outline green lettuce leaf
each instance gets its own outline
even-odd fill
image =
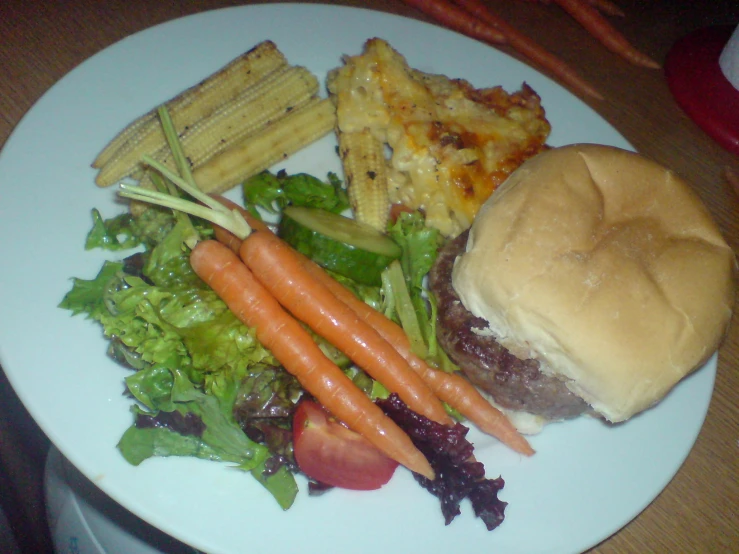
[[[326,182],[307,174],[303,173],[288,175],[284,172],[273,173],[265,171],[247,180],[242,184],[242,188],[246,206],[253,214],[258,216],[257,207],[269,213],[280,213],[288,205],[302,206],[323,209],[339,214],[350,207],[347,194],[340,179],[334,173],[329,173]]]
[[[85,249],[101,248],[114,251],[134,248],[141,243],[133,227],[134,217],[129,213],[125,213],[109,219],[105,220],[97,209],[92,209],[93,226],[86,238]]]
[[[164,427],[137,427],[135,423],[124,434],[118,444],[118,448],[129,463],[136,465],[153,456],[192,456],[209,460],[234,463],[238,469],[250,472],[258,481],[270,491],[285,510],[291,506],[298,491],[293,475],[285,468],[280,468],[274,473],[267,472],[267,464],[270,454],[266,447],[252,441],[245,435],[232,416],[236,385],[232,379],[222,379],[220,392],[211,389],[208,393],[193,385],[183,371],[162,366],[156,366],[138,372],[126,379],[127,386],[136,399],[151,411],[147,413],[137,407],[133,410],[140,415],[155,416],[157,411],[178,411],[181,415],[194,414],[203,422],[204,428],[201,435],[183,434]]]
[[[107,310],[103,298],[110,281],[118,275],[122,268],[123,263],[106,261],[96,277],[91,280],[73,278],[73,286],[60,303],[58,307],[72,311],[73,316],[83,313],[90,318],[99,320]]]

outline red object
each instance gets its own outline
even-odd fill
[[[293,438],[294,456],[301,470],[310,477],[324,484],[354,490],[373,490],[378,489],[390,480],[398,464],[376,448],[364,438],[331,417],[322,406],[310,400],[302,400],[298,406],[293,421]]]
[[[667,55],[665,62],[665,73],[668,85],[679,106],[708,134],[723,147],[733,153],[739,155],[739,90],[733,87],[723,73],[718,62],[720,55],[732,34],[735,26],[715,26],[696,31],[677,41]]]

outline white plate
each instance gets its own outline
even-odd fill
[[[637,515],[667,484],[683,462],[699,432],[711,397],[716,359],[682,383],[660,406],[614,429],[588,419],[552,426],[531,441],[539,453],[525,460],[478,434],[470,433],[491,477],[501,474],[507,482],[501,497],[509,503],[503,526],[489,533],[465,503],[462,516],[444,527],[437,500],[419,488],[403,470],[382,491],[367,493],[336,491],[315,499],[302,492],[292,509],[284,513],[250,476],[216,463],[187,459],[154,459],[132,468],[119,454],[114,445],[131,422],[128,400],[122,398],[124,370],[105,357],[106,344],[97,325],[56,307],[75,277],[93,278],[107,253],[83,250],[83,240],[91,224],[90,209],[98,206],[106,217],[123,210],[115,203],[113,189],[96,189],[89,164],[99,150],[125,123],[195,82],[263,39],[273,39],[293,63],[306,65],[320,76],[340,63],[342,53],[359,54],[365,38],[384,37],[418,69],[467,78],[479,87],[500,84],[514,91],[524,80],[540,93],[553,129],[551,145],[585,141],[630,147],[623,137],[588,107],[546,77],[491,48],[438,27],[376,12],[326,6],[272,5],[224,9],[173,21],[127,38],[86,61],[57,83],[28,113],[5,146],[0,159],[0,251],[4,261],[0,276],[0,360],[13,386],[33,417],[65,456],[113,499],[155,526],[202,550],[215,553],[237,553],[249,550],[362,553],[375,551],[541,553],[581,551],[608,537]],[[333,138],[327,138],[290,160],[284,167],[320,175],[339,170]]]

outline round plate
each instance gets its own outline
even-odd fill
[[[150,459],[136,468],[125,463],[115,445],[132,420],[128,400],[122,396],[125,371],[105,356],[106,343],[97,324],[56,307],[71,285],[70,277],[93,278],[108,253],[82,249],[94,206],[107,218],[123,210],[112,189],[96,189],[90,164],[102,146],[132,119],[198,81],[261,40],[273,39],[292,63],[305,65],[320,77],[340,63],[342,54],[358,54],[367,37],[383,37],[405,55],[413,68],[469,79],[476,86],[502,85],[511,92],[526,82],[540,94],[553,128],[550,145],[591,142],[630,148],[624,138],[587,106],[545,76],[494,49],[438,27],[377,12],[331,6],[278,4],[224,9],[176,20],[127,38],[81,64],[47,92],[22,120],[0,155],[0,250],[4,262],[0,290],[0,361],[18,395],[54,444],[83,474],[124,507],[174,537],[210,553],[240,553],[245,550],[307,553],[395,551],[547,554],[585,550],[618,530],[649,504],[677,472],[697,437],[711,396],[716,365],[715,359],[679,385],[658,407],[613,428],[587,418],[551,426],[531,441],[538,454],[526,460],[473,430],[470,435],[490,477],[502,475],[507,483],[501,495],[509,504],[504,525],[489,533],[465,503],[462,515],[445,527],[437,500],[421,489],[403,469],[381,491],[361,493],[335,490],[320,497],[308,497],[304,486],[294,506],[284,513],[253,478],[224,464],[183,458]],[[280,165],[289,171],[304,171],[320,176],[340,169],[333,137],[327,137]]]

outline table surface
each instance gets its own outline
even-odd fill
[[[673,169],[691,182],[720,225],[722,232],[736,252],[739,245],[739,191],[732,189],[724,175],[727,167],[739,175],[739,157],[721,148],[681,111],[671,96],[662,71],[632,66],[604,49],[553,2],[528,2],[521,0],[488,0],[487,4],[518,28],[570,63],[605,96],[605,100],[584,100],[620,131],[639,151]],[[705,424],[685,464],[659,497],[625,528],[592,550],[598,553],[653,552],[726,552],[739,550],[739,526],[736,522],[739,498],[739,322],[735,318],[720,352],[715,390]],[[144,0],[78,0],[71,2],[3,0],[0,7],[0,146],[4,143],[17,123],[47,89],[82,61],[122,38],[143,29],[183,15],[250,2],[203,0],[187,2],[151,2]],[[612,21],[638,47],[661,63],[675,41],[694,30],[715,25],[738,25],[739,3],[735,0],[699,2],[692,0],[615,0],[627,15]],[[0,410],[0,469],[17,473],[17,480],[25,479],[28,497],[38,485],[40,459],[18,460],[24,453],[37,458],[44,439],[29,439],[28,432],[37,432],[19,404],[9,414],[5,402]],[[427,20],[425,16],[398,0],[356,1],[334,3],[365,7]],[[20,515],[39,522],[39,501],[15,512],[17,528]],[[8,462],[8,445],[16,445],[14,462]],[[0,388],[9,386],[3,378]]]

